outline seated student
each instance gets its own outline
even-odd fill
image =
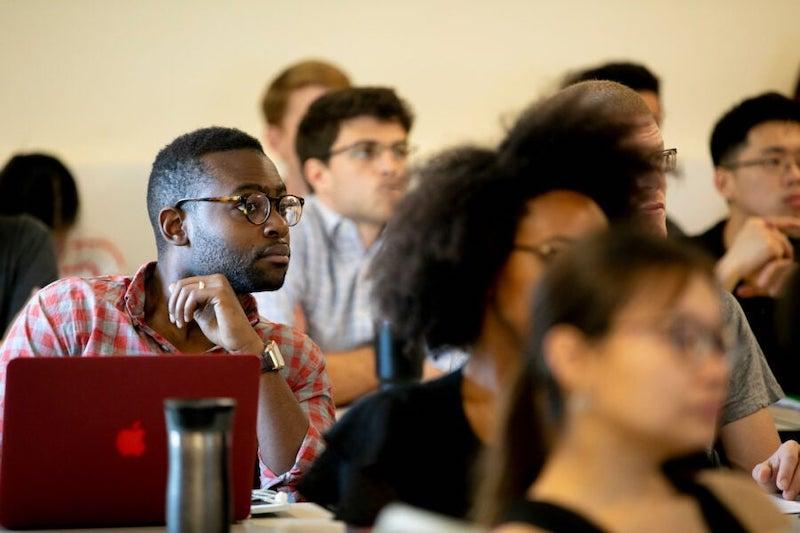
[[[307,59],[290,65],[280,72],[268,85],[261,101],[261,108],[265,126],[263,139],[265,144],[278,158],[279,172],[284,180],[289,194],[305,195],[310,192],[300,169],[300,165],[295,148],[295,143],[298,125],[311,103],[323,94],[331,90],[348,88],[352,85],[347,75],[336,66],[325,61]]]
[[[115,244],[104,238],[80,236],[78,225],[80,202],[77,186],[72,174],[60,160],[52,156],[39,153],[14,155],[0,172],[0,213],[9,215],[18,214],[28,214],[40,220],[50,228],[56,248],[60,276],[92,277],[101,275],[122,273],[125,269],[124,257]]]
[[[314,194],[307,199],[304,223],[292,232],[294,255],[282,290],[255,295],[261,313],[269,319],[292,325],[301,324],[325,354],[336,405],[342,406],[377,388],[373,339],[375,334],[374,319],[369,298],[371,283],[366,274],[370,263],[381,244],[383,228],[408,187],[406,164],[410,149],[408,137],[414,119],[408,107],[390,88],[360,87],[329,92],[315,100],[303,118],[298,129],[296,147],[303,173]]]
[[[661,97],[660,80],[652,71],[642,64],[630,62],[609,62],[568,74],[562,84],[562,88],[582,81],[599,80],[605,80],[617,82],[630,88],[637,92],[650,110],[658,126],[663,128],[664,110]],[[678,224],[671,218],[667,216],[667,233],[670,238],[683,238],[685,234]]]
[[[724,291],[722,295],[723,314],[726,325],[735,335],[733,365],[728,396],[723,412],[718,436],[721,448],[729,463],[752,475],[768,491],[780,490],[785,498],[793,499],[800,494],[800,475],[796,475],[800,462],[800,445],[794,441],[781,442],[767,407],[782,397],[782,392],[770,370],[739,306],[731,294]],[[605,81],[590,81],[577,84],[561,91],[552,99],[569,101],[582,93],[587,100],[616,114],[636,121],[635,135],[629,136],[628,143],[639,147],[660,163],[656,170],[642,173],[636,181],[636,185],[617,199],[609,198],[621,190],[617,187],[608,189],[610,182],[597,179],[597,173],[569,174],[569,187],[594,199],[604,210],[612,222],[622,222],[658,236],[665,237],[666,172],[674,162],[674,151],[665,149],[660,131],[647,106],[635,92],[617,83]],[[504,148],[507,157],[516,160],[517,172],[522,176],[536,175],[543,146],[540,140],[547,132],[541,132],[536,136],[527,135],[530,118],[523,117],[511,131]],[[584,127],[580,124],[550,120],[552,134]],[[590,139],[587,144],[575,144],[571,147],[575,154],[581,154],[595,142]],[[619,201],[628,204],[628,215],[619,217]],[[595,171],[602,171],[604,163],[599,160]]]
[[[158,261],[143,265],[132,277],[68,278],[39,291],[11,328],[0,350],[0,391],[4,390],[7,363],[14,357],[192,353],[262,354],[262,366],[257,423],[262,486],[283,485],[290,488],[322,449],[321,433],[332,423],[334,412],[321,352],[309,338],[284,325],[260,319],[251,291],[275,290],[282,285],[290,255],[288,226],[298,223],[302,212],[302,199],[286,195],[283,183],[258,141],[239,130],[215,127],[198,130],[179,137],[158,152],[148,182],[147,207],[158,250]],[[286,364],[268,350],[274,340]]]
[[[54,246],[47,228],[40,222],[28,216],[0,216],[0,340],[4,335],[6,329],[16,315],[36,290],[45,286],[57,279],[58,275]]]
[[[784,351],[779,344],[774,324],[776,301],[789,274],[797,269],[800,252],[800,103],[777,93],[766,93],[745,100],[726,112],[715,125],[710,142],[712,158],[715,166],[714,181],[716,188],[726,201],[728,208],[727,216],[691,240],[718,259],[717,274],[724,288],[734,293],[778,381],[786,392],[800,394],[800,358],[796,357],[800,345]]]
[[[367,398],[354,405],[326,436],[327,449],[299,485],[300,492],[311,501],[334,507],[337,518],[359,526],[371,525],[381,507],[394,500],[456,517],[464,517],[472,502],[473,468],[481,448],[492,441],[497,399],[515,368],[525,335],[529,299],[533,287],[547,264],[576,238],[605,228],[606,221],[595,202],[555,185],[565,174],[590,172],[610,184],[606,189],[622,188],[617,197],[633,185],[621,179],[648,165],[650,159],[616,145],[628,126],[606,123],[596,127],[597,113],[565,101],[556,119],[587,125],[584,131],[572,131],[569,137],[560,137],[553,148],[542,155],[536,174],[522,179],[507,177],[508,172],[490,151],[467,147],[443,153],[420,171],[420,185],[405,198],[386,230],[386,241],[373,266],[378,309],[391,322],[399,338],[422,341],[433,350],[459,348],[471,354],[464,368],[435,381],[392,389]],[[573,145],[584,135],[591,135],[595,142],[579,158],[569,157]],[[602,160],[609,175],[594,171],[593,166]],[[599,136],[605,126],[607,136]]]
[[[741,475],[717,470],[693,470],[683,461],[669,461],[703,451],[713,438],[726,395],[730,363],[720,299],[709,260],[668,240],[614,231],[573,246],[543,277],[534,297],[531,325],[531,343],[517,376],[509,390],[497,444],[485,466],[481,516],[489,525],[506,524],[496,530],[504,532],[550,531],[563,532],[614,531],[772,531],[788,529],[790,522],[778,512],[753,481]]]

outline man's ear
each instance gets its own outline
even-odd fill
[[[184,215],[180,210],[174,207],[165,207],[159,213],[159,228],[162,236],[166,242],[176,246],[185,246],[190,243],[184,225]]]
[[[548,332],[543,341],[543,353],[545,361],[553,376],[562,389],[569,392],[586,388],[588,358],[592,356],[588,352],[588,344],[583,333],[573,326],[565,325],[557,325]]]
[[[283,133],[282,129],[278,126],[272,125],[267,123],[264,127],[263,134],[264,141],[270,149],[272,151],[276,153],[280,153],[281,142]]]
[[[330,173],[327,165],[322,161],[316,158],[312,158],[305,161],[302,165],[302,171],[307,180],[315,193],[324,192],[327,190],[328,186]]]
[[[732,171],[721,166],[716,166],[714,172],[714,184],[716,189],[725,200],[729,202],[733,199],[736,188],[735,179]]]

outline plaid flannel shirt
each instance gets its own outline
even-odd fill
[[[155,267],[155,262],[141,267],[132,278],[123,276],[108,276],[88,279],[68,278],[55,282],[37,293],[14,323],[0,349],[0,440],[2,436],[2,420],[7,363],[17,357],[141,354],[146,355],[179,353],[174,346],[145,322],[145,282]],[[281,373],[308,418],[309,428],[292,468],[285,473],[273,473],[261,462],[261,484],[264,488],[279,485],[293,491],[294,484],[324,448],[322,434],[334,421],[334,409],[328,380],[321,351],[307,336],[285,325],[269,322],[259,317],[255,301],[250,295],[242,295],[240,299],[249,321],[264,340],[275,340],[287,364]],[[218,345],[207,353],[226,353]]]

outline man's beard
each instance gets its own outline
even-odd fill
[[[273,291],[279,289],[283,284],[286,273],[286,265],[273,265],[268,262],[257,261],[260,250],[256,248],[242,251],[237,251],[230,248],[225,240],[214,234],[201,229],[200,237],[193,241],[192,245],[195,249],[193,262],[191,266],[194,275],[202,275],[221,274],[225,276],[236,294],[242,294],[266,291]]]

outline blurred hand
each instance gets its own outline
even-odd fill
[[[767,218],[751,217],[745,223],[737,234],[725,254],[720,260],[717,267],[718,276],[727,290],[732,290],[741,280],[753,277],[771,261],[779,259],[793,259],[793,250],[785,231],[789,232],[800,231],[800,220],[792,217],[781,217]]]
[[[230,352],[260,353],[263,346],[263,342],[250,323],[236,295],[225,276],[218,274],[206,276],[195,276],[179,280],[169,286],[170,294],[168,309],[170,319],[178,328],[182,327],[194,320],[207,338],[212,342]]]
[[[752,474],[753,479],[768,493],[773,493],[777,490],[782,493],[782,497],[787,500],[794,500],[800,493],[800,475],[797,471],[800,457],[800,445],[796,442],[791,440],[784,443],[765,461],[756,465],[753,469]]]
[[[785,284],[798,268],[798,263],[792,258],[783,258],[770,261],[754,274],[743,281],[745,282],[736,288],[736,295],[743,298],[747,298],[757,296],[768,296],[774,298],[781,296]]]

